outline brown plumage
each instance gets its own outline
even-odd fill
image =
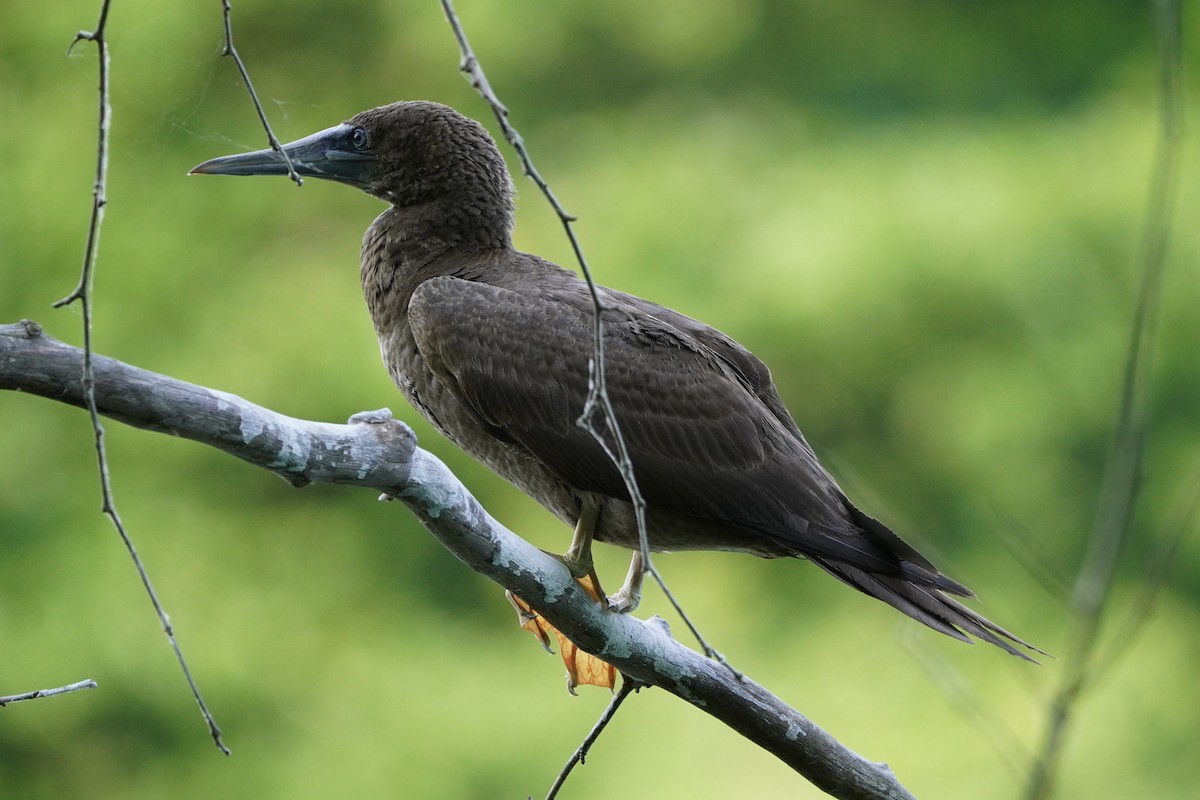
[[[390,204],[365,233],[361,255],[361,282],[389,373],[409,402],[454,443],[524,491],[577,531],[566,561],[578,575],[590,569],[590,537],[634,549],[639,541],[621,474],[590,435],[575,424],[587,393],[593,310],[586,286],[576,274],[512,247],[512,185],[505,163],[483,127],[442,104],[403,101],[361,113],[345,123],[284,146],[298,173],[351,184]],[[705,324],[633,295],[601,287],[608,389],[647,504],[649,540],[654,550],[718,549],[769,557],[802,556],[849,585],[950,636],[969,641],[967,633],[1027,659],[1013,644],[1034,648],[947,595],[972,596],[882,524],[856,508],[820,464],[787,410],[764,364],[735,341]],[[268,150],[213,159],[192,172],[223,174],[287,174],[279,154]],[[627,585],[614,603],[623,611],[636,605],[637,587]]]

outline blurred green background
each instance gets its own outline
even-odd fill
[[[599,280],[689,312],[732,334],[768,361],[799,424],[850,494],[980,593],[980,610],[1054,654],[1066,655],[1072,630],[1067,591],[1021,568],[1005,542],[1026,541],[1064,585],[1075,575],[1089,536],[1123,367],[1156,126],[1156,61],[1149,3],[695,1],[535,3],[462,0],[457,7],[488,73],[547,178],[572,213]],[[100,690],[0,710],[0,796],[18,798],[540,797],[609,698],[594,688],[567,696],[559,663],[519,630],[501,591],[448,556],[403,510],[360,490],[316,486],[301,491],[203,446],[108,424],[115,495],[234,756],[213,749],[126,555],[101,515],[87,416],[43,399],[0,393],[0,695],[94,678]],[[541,546],[562,550],[569,532],[428,429],[400,399],[383,370],[356,279],[359,236],[382,206],[368,196],[327,183],[185,177],[199,160],[266,145],[232,61],[221,58],[220,4],[125,1],[111,11],[113,118],[109,199],[96,284],[96,349],[140,366],[234,393],[293,416],[339,422],[358,410],[391,406],[504,523]],[[865,756],[888,763],[919,797],[1016,798],[1064,661],[1032,667],[985,646],[971,648],[932,633],[803,564],[718,554],[673,554],[656,562],[706,635],[740,667]],[[72,34],[95,25],[97,2],[7,3],[0,12],[0,323],[35,318],[55,337],[80,342],[80,311],[49,308],[77,282],[94,170],[96,55],[85,43],[63,56]],[[436,1],[236,2],[235,36],[278,135],[288,141],[395,98],[437,99],[492,125],[489,112],[457,72],[458,52]],[[1137,641],[1087,697],[1067,746],[1059,797],[1192,797],[1200,775],[1192,750],[1200,735],[1200,546],[1192,535]],[[1119,622],[1137,594],[1154,546],[1171,531],[1199,466],[1200,192],[1194,143],[1184,154],[1152,398],[1153,422],[1135,537],[1124,551],[1110,614]],[[646,691],[629,703],[566,788],[569,798],[813,797],[820,794],[772,758],[664,692]],[[530,183],[519,178],[518,247],[572,264],[558,221]],[[600,574],[619,581],[627,554],[602,548]],[[641,613],[669,615],[660,593],[650,589]],[[1183,40],[1198,41],[1194,15]]]

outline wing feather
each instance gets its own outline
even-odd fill
[[[778,396],[766,366],[730,338],[690,318],[632,296],[606,290],[604,320],[607,386],[646,502],[653,509],[725,524],[732,534],[770,542],[773,547],[745,547],[755,553],[803,555],[844,582],[891,605],[935,630],[965,640],[968,633],[1027,659],[1011,643],[1036,649],[944,594],[972,595],[967,588],[947,577],[887,527],[857,509],[822,468]],[[423,282],[413,295],[408,315],[417,348],[431,370],[492,436],[525,449],[571,487],[616,498],[628,498],[620,474],[598,442],[576,424],[585,402],[593,337],[591,303],[578,280],[543,271],[541,281],[515,281],[507,287],[443,276]]]
[[[747,378],[748,367],[761,363],[739,348],[743,364],[733,363],[677,323],[689,319],[641,301],[636,305],[617,293],[609,293],[604,331],[608,390],[647,502],[661,509],[725,522],[759,533],[794,530],[797,515],[834,530],[850,528],[835,482],[796,444],[795,435],[762,400],[763,374]],[[520,444],[572,486],[617,497],[627,496],[618,471],[592,436],[576,425],[588,390],[588,364],[592,351],[592,310],[575,297],[517,290],[443,276],[423,283],[413,295],[409,315],[417,346],[432,371],[499,436]]]
[[[606,384],[645,500],[650,508],[721,523],[746,537],[747,550],[763,552],[750,543],[765,540],[784,550],[969,595],[885,527],[855,509],[820,464],[780,403],[765,366],[733,341],[692,319],[628,295],[610,292],[605,297]],[[549,292],[526,283],[514,289],[445,276],[425,281],[413,294],[409,314],[415,341],[428,366],[495,438],[517,444],[576,489],[624,499],[629,497],[619,471],[593,436],[575,424],[585,402],[593,337],[591,301],[576,291]]]

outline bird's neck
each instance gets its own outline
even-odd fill
[[[511,246],[511,233],[513,225],[511,203],[487,198],[483,201],[466,192],[462,197],[436,200],[405,205],[394,204],[377,219],[372,227],[386,229],[388,237],[394,240],[412,243],[423,249],[439,249],[463,246],[506,247]]]
[[[364,295],[378,331],[404,325],[409,298],[422,281],[447,273],[447,267],[458,260],[440,258],[454,250],[481,250],[510,247],[508,224],[501,220],[492,225],[476,218],[473,225],[465,224],[461,213],[448,215],[431,206],[415,206],[400,208],[393,206],[378,217],[364,235],[361,256],[361,278]]]

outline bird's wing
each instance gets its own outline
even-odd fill
[[[745,374],[757,362],[733,363],[687,331],[651,311],[658,306],[632,304],[613,292],[605,300],[605,355],[607,388],[632,459],[640,489],[649,505],[664,510],[724,522],[761,535],[822,539],[833,535],[820,551],[839,558],[846,546],[839,534],[855,530],[835,483],[759,396],[770,373]],[[572,291],[519,291],[445,276],[424,282],[412,296],[409,317],[417,346],[432,371],[493,436],[524,447],[571,486],[615,497],[627,497],[621,475],[595,439],[577,425],[587,393],[593,336],[591,307]]]
[[[645,313],[663,319],[695,339],[734,369],[739,379],[781,425],[791,433],[798,455],[794,458],[803,464],[805,475],[817,472],[832,484],[833,480],[819,465],[815,454],[791,416],[778,393],[767,366],[739,343],[719,331],[696,320],[633,295],[621,294],[621,300]],[[835,486],[837,494],[854,527],[879,547],[883,548],[905,564],[904,570],[919,581],[927,582],[943,590],[966,596],[973,595],[968,588],[940,574],[934,565],[885,525],[860,510]],[[786,533],[776,537],[787,539]]]
[[[1026,659],[1010,642],[1037,649],[942,593],[970,594],[882,524],[852,506],[795,430],[769,403],[775,391],[765,367],[740,346],[708,328],[710,345],[645,302],[630,304],[614,292],[605,299],[605,349],[608,390],[629,450],[640,489],[649,507],[722,522],[746,536],[765,538],[809,559],[839,579],[939,631],[965,640],[965,631]],[[423,283],[413,295],[408,316],[417,345],[432,372],[492,436],[521,446],[573,487],[614,497],[628,497],[619,472],[594,438],[576,425],[588,388],[588,361],[592,352],[592,312],[586,303],[549,292],[519,291],[443,276]]]
[[[648,316],[662,320],[708,349],[735,371],[741,383],[758,398],[769,411],[801,442],[804,449],[812,451],[783,403],[773,382],[769,368],[751,352],[734,340],[713,327],[673,310],[636,296],[618,292],[611,292],[621,299],[622,304]]]

